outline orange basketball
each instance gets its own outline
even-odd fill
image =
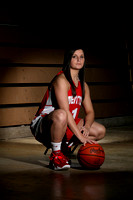
[[[100,167],[103,163],[105,159],[105,154],[104,150],[101,145],[97,144],[90,144],[88,143],[84,146],[83,144],[80,148],[77,154],[77,158],[81,166],[86,168],[89,169],[99,169]]]

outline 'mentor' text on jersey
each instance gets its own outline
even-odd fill
[[[77,96],[73,97],[74,96],[68,96],[68,100],[69,104],[76,104],[81,105],[82,101],[82,97],[81,96]]]

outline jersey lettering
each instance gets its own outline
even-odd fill
[[[77,96],[73,97],[74,96],[68,96],[69,105],[70,104],[76,104],[81,105],[82,99],[82,97],[81,96]]]
[[[78,108],[77,108],[73,110],[72,109],[73,118],[75,119],[77,112]]]

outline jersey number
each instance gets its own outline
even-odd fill
[[[77,108],[73,110],[72,109],[73,118],[75,119],[77,112],[78,108]]]

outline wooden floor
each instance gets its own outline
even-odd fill
[[[69,200],[86,200],[86,199],[90,200],[123,199],[133,198],[132,190],[133,186],[133,126],[128,127],[118,127],[107,129],[107,133],[105,138],[98,143],[104,148],[105,154],[105,160],[103,164],[99,170],[86,170],[82,169],[78,162],[77,158],[77,154],[78,148],[74,153],[72,157],[72,165],[70,169],[66,171],[60,171],[56,172],[48,168],[50,151],[47,152],[49,153],[45,156],[43,155],[45,148],[32,137],[11,139],[6,141],[0,141],[0,181],[1,199],[20,199],[18,200],[25,199],[36,199],[40,200],[41,199],[58,200],[62,199]]]

